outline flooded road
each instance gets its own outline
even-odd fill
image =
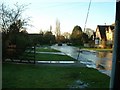
[[[95,68],[99,70],[99,71],[108,75],[111,76],[112,62],[112,52],[99,52],[87,51],[83,50],[79,55],[79,58],[78,55],[79,51],[78,53],[79,50],[80,49],[72,46],[68,46],[65,44],[61,45],[63,46],[60,46],[56,45],[50,47],[58,50],[59,50],[67,55],[72,57],[76,59],[78,59],[79,63],[83,63],[84,64],[88,67],[91,68]]]

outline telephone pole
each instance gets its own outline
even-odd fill
[[[113,56],[112,65],[112,71],[111,75],[110,88],[112,90],[120,90],[120,0],[116,0],[116,14],[115,25],[114,40]]]

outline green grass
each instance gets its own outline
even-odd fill
[[[37,53],[35,54],[35,58],[36,61],[74,61],[77,60],[69,56],[65,55],[51,54]],[[20,55],[20,59],[27,59],[25,60],[30,59],[34,58],[34,57],[31,57],[32,56],[34,55],[33,53],[27,55],[31,56],[30,57],[27,57],[26,56],[27,53],[24,53],[21,57]]]
[[[3,73],[2,82],[2,87],[5,88],[69,88],[68,85],[71,85],[77,80],[85,81],[83,82],[90,84],[88,85],[89,87],[87,88],[109,88],[110,77],[109,77],[106,75],[102,74],[96,70],[94,69],[83,67],[72,67],[66,66],[68,67],[52,66],[37,65],[27,64],[13,64],[5,63],[4,62],[2,70],[3,68],[2,75]]]
[[[71,57],[66,55],[52,54],[40,53],[36,53],[35,55],[35,60],[38,61],[38,60],[43,61],[74,61],[77,60]],[[34,54],[32,53],[28,53],[27,52],[23,53],[20,57],[20,59],[29,60],[31,60],[32,59],[33,61],[34,57],[33,58]],[[48,47],[40,47],[42,48],[37,48],[36,51],[39,52],[60,52],[60,51],[53,49],[52,49]],[[27,56],[28,56],[28,57],[27,58]]]
[[[39,48],[37,49],[36,50],[36,51],[41,52],[60,52],[60,51],[50,48]]]
[[[64,55],[50,54],[45,54],[39,53],[41,54],[36,54],[36,60],[47,61],[74,61],[76,60],[70,57],[71,56]]]

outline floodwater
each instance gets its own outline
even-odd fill
[[[68,55],[76,59],[78,59],[79,63],[83,63],[84,64],[88,67],[91,68],[95,68],[99,70],[99,71],[108,75],[109,76],[111,76],[112,62],[112,52],[96,52],[83,50],[83,51],[79,53],[79,48],[74,47],[72,46],[68,46],[65,44],[61,45],[63,46],[54,45],[50,47],[58,50],[59,50],[67,55]]]
[[[61,64],[65,63],[66,65],[66,63],[73,64],[75,62],[73,61],[38,61],[38,63],[63,63]]]

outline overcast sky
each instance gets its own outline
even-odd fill
[[[17,2],[20,4],[29,4],[28,8],[24,13],[24,17],[31,17],[31,22],[30,22],[34,27],[29,28],[27,31],[30,33],[39,33],[40,29],[45,30],[49,30],[51,24],[53,33],[55,30],[56,19],[58,19],[60,22],[60,27],[62,32],[71,32],[73,29],[75,25],[77,25],[81,26],[82,29],[84,29],[85,23],[85,21],[87,14],[89,2],[91,0],[0,0],[0,2],[3,2],[8,5],[11,6]],[[115,22],[115,11],[116,5],[115,0],[92,0],[90,9],[87,23],[86,28],[90,28],[94,30],[96,29],[97,25],[104,25],[105,23],[109,25]]]

